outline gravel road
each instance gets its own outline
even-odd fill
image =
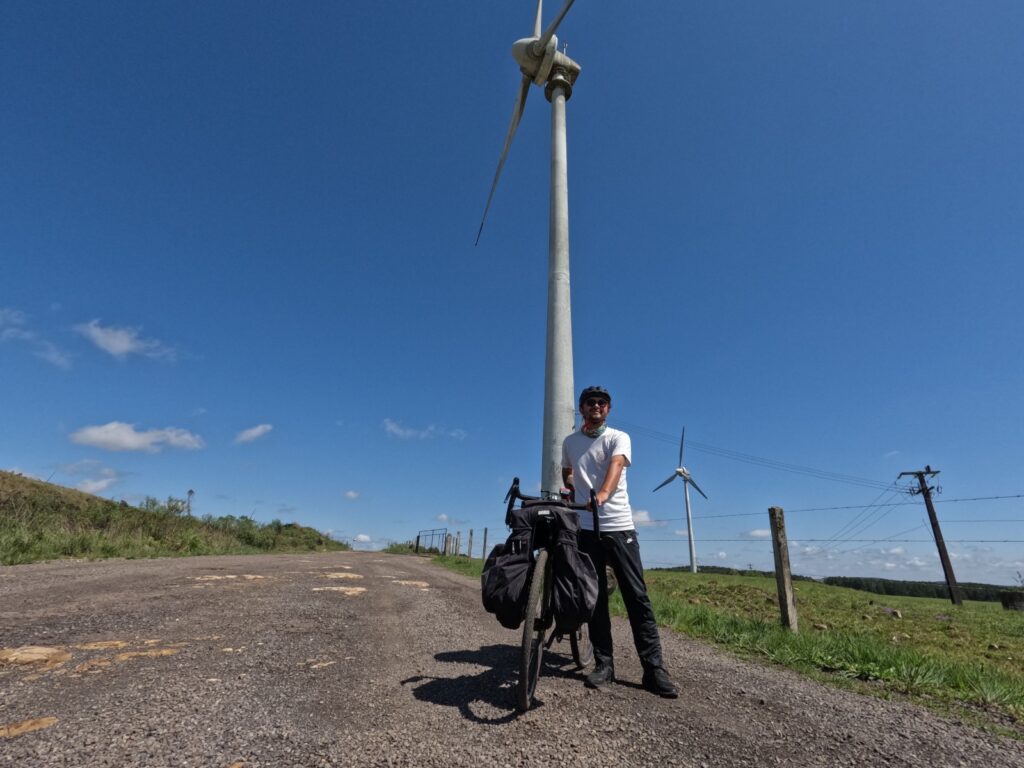
[[[830,689],[783,670],[747,663],[682,637],[663,631],[667,663],[683,693],[678,700],[661,700],[638,687],[641,674],[625,623],[615,623],[618,683],[603,692],[586,690],[565,651],[553,655],[538,685],[539,706],[522,716],[514,712],[513,695],[519,634],[502,628],[480,608],[478,583],[414,557],[350,553],[50,563],[0,568],[0,718],[0,766],[146,766],[232,768],[263,766],[587,766],[653,765],[666,766],[1024,766],[1024,742],[997,738],[914,707]]]

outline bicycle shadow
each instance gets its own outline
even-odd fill
[[[417,699],[434,704],[455,707],[465,719],[481,724],[499,725],[511,722],[520,715],[515,706],[515,688],[518,678],[519,646],[505,645],[488,645],[476,650],[447,651],[436,654],[434,658],[440,662],[487,667],[483,672],[447,677],[423,675],[416,675],[401,681],[401,685],[413,685],[412,692]],[[544,654],[542,674],[546,676],[576,677],[576,668],[571,659],[553,648]]]

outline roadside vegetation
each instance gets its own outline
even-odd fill
[[[64,558],[140,558],[166,556],[343,550],[350,549],[347,544],[335,541],[313,529],[277,520],[263,525],[247,516],[204,517],[198,518],[187,515],[184,501],[170,497],[165,503],[149,497],[138,507],[107,500],[71,489],[0,471],[0,566]]]
[[[795,582],[800,633],[787,632],[780,624],[775,578],[759,574],[692,574],[687,571],[651,570],[645,574],[658,622],[684,634],[722,646],[738,655],[788,667],[832,684],[883,697],[906,696],[916,702],[1010,736],[1024,739],[1024,613],[1004,610],[998,603],[967,601],[960,608],[943,599],[881,595],[804,579]],[[435,557],[436,563],[470,576],[480,577],[484,561],[462,557]],[[614,615],[626,615],[620,595],[614,594],[611,607]]]

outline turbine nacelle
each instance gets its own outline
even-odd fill
[[[565,54],[557,50],[558,42],[555,32],[576,0],[566,0],[560,11],[547,28],[541,31],[543,2],[538,0],[532,36],[517,40],[512,47],[512,54],[523,75],[514,104],[512,117],[495,173],[476,239],[478,244],[494,196],[504,163],[524,110],[531,83],[545,87],[545,96],[551,101],[556,88],[561,88],[567,101],[571,96],[572,88],[581,70],[580,65]]]
[[[693,479],[691,473],[682,465],[685,437],[685,426],[682,432],[680,444],[679,460],[680,464],[669,477],[653,490],[656,491],[667,485],[678,477],[682,479],[685,484],[692,485],[706,500],[708,497]],[[689,503],[687,497],[687,504]]]
[[[555,66],[563,69],[570,83],[574,82],[581,70],[580,65],[565,54],[557,50],[558,40],[553,34],[542,48],[540,37],[529,37],[518,40],[512,45],[512,56],[519,65],[521,72],[535,84],[544,85],[548,80]]]

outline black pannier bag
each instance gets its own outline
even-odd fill
[[[481,579],[483,605],[486,611],[493,613],[501,624],[508,629],[516,629],[522,624],[528,593],[528,578],[532,555],[532,517],[529,510],[512,510],[510,521],[512,532],[504,544],[496,545],[486,560]]]
[[[533,550],[546,547],[547,541],[533,541],[533,522],[541,508],[553,515],[551,530],[557,535],[552,555],[552,606],[558,633],[570,633],[590,619],[596,606],[598,585],[596,571],[589,556],[578,549],[577,533],[579,529],[578,515],[575,511],[536,502],[510,511],[508,522],[513,531],[505,543],[495,546],[486,560],[481,578],[483,606],[506,628],[517,629],[522,623],[529,591],[528,579]],[[543,525],[538,532],[546,532],[549,528]]]
[[[552,578],[552,600],[557,632],[567,634],[575,631],[581,625],[589,621],[596,607],[598,592],[597,573],[590,556],[578,549],[578,514],[569,510],[553,510],[559,519],[553,559]]]

